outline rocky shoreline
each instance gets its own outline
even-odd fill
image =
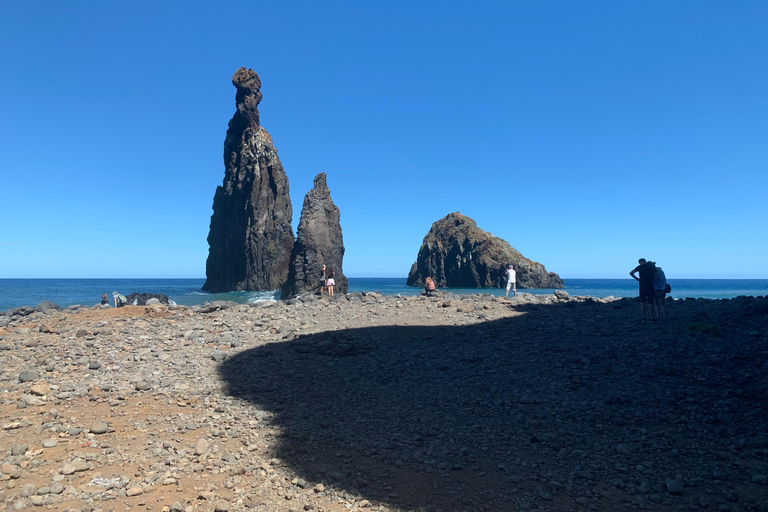
[[[50,303],[0,313],[0,511],[32,509],[186,511],[334,511],[691,510],[768,511],[768,306],[765,298],[668,300],[669,322],[641,323],[638,305],[628,299],[572,297],[560,290],[554,295],[509,298],[480,294],[468,296],[402,297],[357,292],[328,301],[314,296],[244,305],[218,301],[194,307],[154,305],[107,309],[73,306],[61,309]]]

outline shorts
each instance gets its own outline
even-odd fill
[[[652,286],[650,287],[640,287],[639,294],[641,303],[645,303],[652,304],[655,298],[655,291]]]
[[[335,284],[335,280],[333,278],[329,278],[326,283],[326,286],[334,286]]]
[[[666,291],[664,290],[660,290],[656,289],[655,292],[655,299],[663,302],[665,300],[666,296]]]
[[[516,282],[514,281],[508,281],[507,283],[506,290],[508,291],[511,289],[516,291]]]

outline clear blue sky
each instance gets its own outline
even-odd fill
[[[332,196],[340,211],[346,250],[344,269],[348,276],[405,277],[431,224],[456,210],[562,277],[626,277],[640,256],[659,262],[669,278],[768,278],[768,1],[522,2],[326,2],[66,1],[6,0],[0,3],[0,277],[204,277],[212,198],[224,175],[222,150],[227,124],[236,108],[231,76],[240,65],[256,70],[262,81],[261,123],[271,134],[289,178],[296,227],[304,196],[318,171],[327,173]]]

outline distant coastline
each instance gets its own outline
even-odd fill
[[[134,292],[148,292],[165,294],[181,305],[193,305],[215,300],[230,300],[243,303],[278,299],[279,292],[246,292],[211,294],[200,291],[205,278],[130,279],[65,278],[1,278],[0,283],[0,311],[21,306],[35,306],[45,299],[64,307],[75,304],[88,305],[96,304],[102,293],[111,294],[113,290],[126,294]],[[768,296],[768,279],[669,279],[673,289],[671,298],[696,298],[725,299],[740,296]],[[597,297],[636,297],[637,285],[633,279],[574,279],[564,278],[565,289],[569,294]],[[405,286],[406,278],[358,278],[350,277],[349,282],[350,291],[377,291],[385,295],[418,295],[422,289]],[[497,296],[504,294],[504,290],[496,288],[452,288],[446,290],[465,295],[486,293]],[[538,295],[554,293],[552,289],[528,289],[521,291]]]

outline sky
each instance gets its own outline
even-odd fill
[[[539,1],[458,2],[144,1],[71,1],[3,0],[0,13],[0,278],[71,277],[204,277],[213,194],[224,178],[223,140],[236,103],[231,76],[241,65],[257,72],[262,81],[261,123],[272,137],[289,180],[295,231],[304,197],[317,173],[325,171],[333,200],[340,210],[345,249],[343,272],[349,277],[406,277],[431,224],[456,210],[563,278],[626,278],[640,257],[658,262],[669,278],[768,278],[768,1]]]

